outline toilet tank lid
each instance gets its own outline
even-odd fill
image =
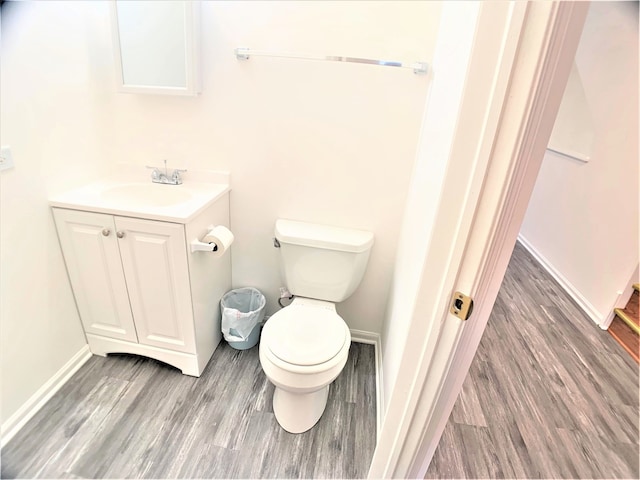
[[[289,244],[320,248],[357,253],[369,250],[373,244],[374,236],[372,232],[360,230],[316,224],[291,220],[277,219],[275,229],[275,235],[279,242]]]

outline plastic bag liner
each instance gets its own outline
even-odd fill
[[[222,316],[221,327],[225,339],[229,342],[246,342],[255,327],[262,322],[264,318],[266,301],[264,295],[257,289],[250,287],[246,287],[229,291],[222,298],[220,303]]]

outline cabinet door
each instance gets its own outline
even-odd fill
[[[139,343],[184,352],[195,353],[194,327],[191,300],[185,236],[183,225],[164,222],[121,217],[116,217],[115,221],[118,232],[121,255],[131,306],[135,320]]]
[[[54,208],[53,211],[59,238],[77,305],[85,331],[94,334],[136,342],[137,340],[122,267],[113,217],[108,215]]]

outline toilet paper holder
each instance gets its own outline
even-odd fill
[[[217,244],[213,243],[206,243],[201,241],[197,239],[193,239],[190,244],[190,250],[192,253],[198,251],[217,252],[218,248]]]
[[[224,252],[229,245],[233,240],[233,234],[224,227],[221,228],[226,231],[231,237],[230,241],[226,241],[227,244],[223,245],[218,245],[216,241],[211,241],[210,236],[214,234],[215,229],[219,229],[221,227],[215,227],[212,225],[207,226],[207,233],[203,236],[202,240],[195,238],[190,243],[190,248],[191,254],[198,251],[213,252],[218,252],[218,255],[224,254]],[[226,240],[220,240],[224,243]]]

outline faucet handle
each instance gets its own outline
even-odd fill
[[[171,175],[171,179],[173,183],[177,184],[181,184],[182,182],[181,173],[188,171],[185,169],[174,169]]]
[[[159,168],[152,166],[145,166],[145,168],[153,170],[151,174],[152,180],[158,180],[160,177],[161,173],[159,169]]]

